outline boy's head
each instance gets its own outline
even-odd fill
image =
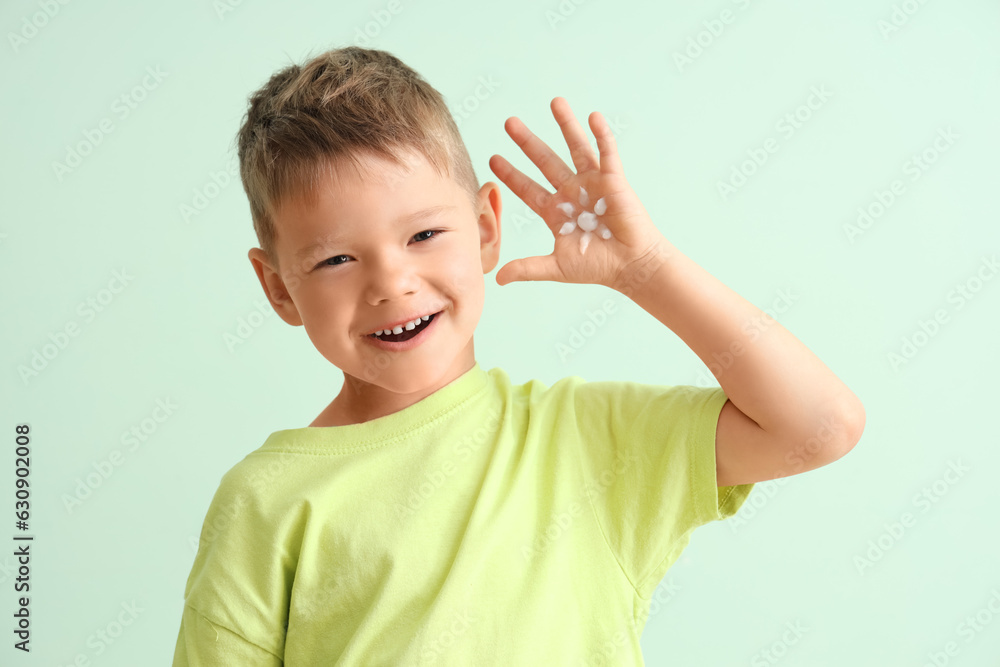
[[[260,248],[250,249],[249,258],[274,309],[287,323],[303,326],[320,353],[344,372],[345,382],[359,394],[376,386],[407,395],[469,368],[473,361],[472,334],[483,308],[484,274],[494,269],[499,257],[500,189],[492,182],[479,187],[468,153],[441,95],[414,71],[388,52],[351,46],[323,53],[304,64],[285,67],[250,97],[248,110],[237,138],[240,170]],[[417,346],[405,350],[381,348],[367,336],[380,325],[438,312]],[[433,206],[442,209],[430,216],[412,216]]]

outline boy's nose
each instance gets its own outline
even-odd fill
[[[413,293],[417,288],[417,268],[413,263],[405,261],[397,261],[393,262],[382,262],[370,265],[366,278],[366,284],[369,300],[373,303],[386,299],[393,299]]]

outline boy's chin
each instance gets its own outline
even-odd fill
[[[423,390],[438,381],[442,370],[440,364],[433,364],[433,367],[422,369],[411,364],[390,361],[384,368],[373,367],[369,369],[356,369],[356,374],[349,371],[343,371],[345,384],[361,390],[371,390],[384,391],[400,394],[412,394]]]

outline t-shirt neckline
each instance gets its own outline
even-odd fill
[[[267,439],[261,449],[292,451],[342,450],[364,448],[373,444],[382,443],[404,436],[413,431],[440,418],[483,390],[487,386],[488,374],[477,361],[470,369],[433,393],[399,411],[365,422],[345,425],[283,429],[273,432]]]

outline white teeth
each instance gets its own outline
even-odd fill
[[[402,333],[404,329],[408,331],[413,329],[423,321],[428,321],[431,315],[426,315],[415,319],[415,320],[408,322],[403,325],[399,325],[390,330],[391,329],[386,329],[375,332],[374,335],[379,336],[392,333],[397,335]]]

